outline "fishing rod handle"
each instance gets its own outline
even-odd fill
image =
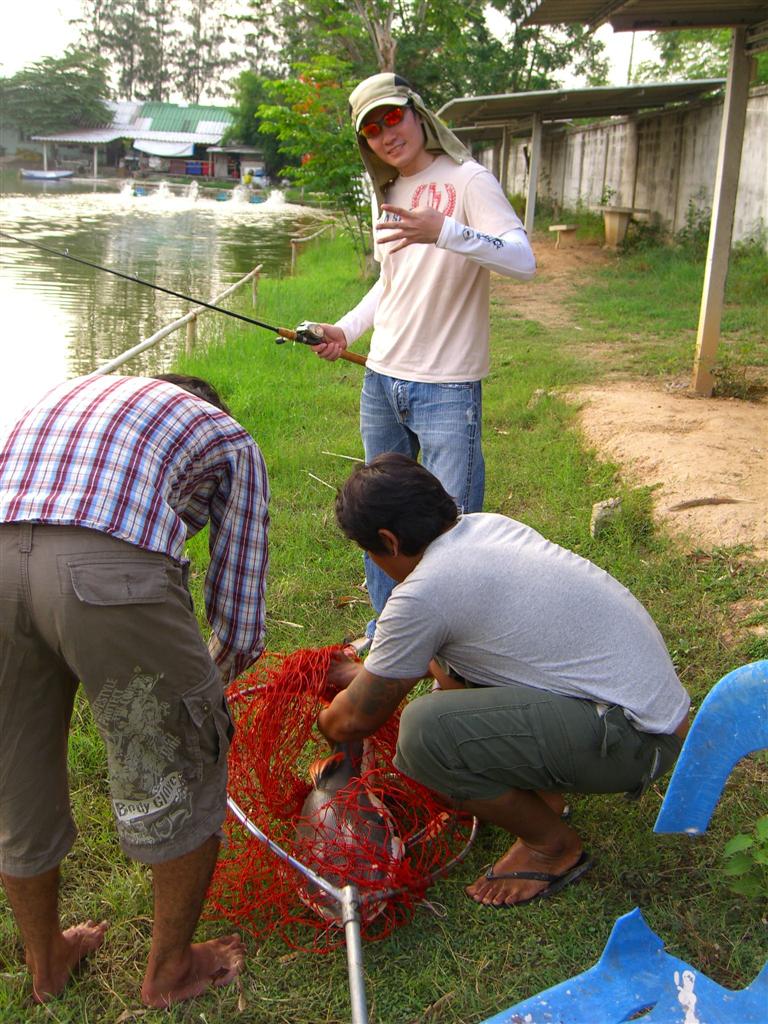
[[[304,325],[299,325],[299,329],[295,330],[284,328],[278,328],[277,333],[280,338],[291,341],[300,341],[311,346],[313,343],[307,340]],[[362,366],[366,366],[366,357],[357,353],[352,352],[345,350],[340,353],[340,358],[357,364]],[[303,329],[303,336],[299,338],[299,330]],[[322,339],[320,338],[313,344],[319,344]]]
[[[345,350],[340,354],[340,358],[363,366],[367,365],[366,357],[357,353]]]

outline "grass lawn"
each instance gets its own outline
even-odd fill
[[[488,508],[526,521],[552,540],[576,550],[621,579],[652,612],[696,706],[725,671],[768,654],[767,640],[752,636],[725,642],[722,627],[729,603],[744,597],[768,598],[768,569],[739,548],[686,554],[652,527],[649,491],[627,487],[615,466],[599,461],[573,427],[574,410],[553,394],[531,403],[533,393],[588,381],[617,367],[640,373],[673,373],[692,364],[692,344],[686,325],[695,321],[702,267],[651,248],[615,261],[582,286],[575,300],[609,352],[598,367],[585,362],[570,332],[513,317],[497,303],[493,308],[493,371],[484,389]],[[621,796],[576,798],[573,821],[598,863],[582,882],[552,900],[501,913],[482,908],[465,898],[463,890],[509,843],[495,828],[484,828],[467,860],[429,893],[430,905],[387,939],[363,949],[371,1024],[473,1024],[591,965],[599,957],[616,917],[638,906],[670,950],[725,986],[741,988],[755,977],[765,958],[765,906],[730,892],[721,871],[723,844],[736,832],[749,831],[765,807],[768,760],[759,754],[736,767],[705,837],[655,836],[651,831],[666,785],[655,786],[640,803],[626,803]],[[331,492],[347,477],[351,464],[341,456],[362,456],[356,415],[362,369],[346,362],[324,363],[302,346],[275,346],[268,333],[232,323],[226,323],[224,343],[180,362],[178,368],[210,378],[263,449],[272,485],[271,567],[268,594],[268,648],[278,652],[325,644],[359,633],[369,615],[366,603],[339,600],[360,594],[361,558],[334,526]],[[148,871],[125,860],[117,848],[109,810],[103,752],[86,707],[80,704],[72,736],[72,792],[81,837],[63,867],[63,919],[68,923],[88,917],[112,921],[106,945],[71,984],[65,997],[43,1008],[29,1007],[27,978],[7,906],[0,906],[0,1023],[27,1022],[253,1022],[257,1024],[331,1024],[350,1020],[344,952],[321,956],[290,952],[277,938],[248,943],[248,965],[239,990],[234,985],[167,1012],[143,1010],[137,996],[152,922]],[[289,327],[305,318],[330,320],[348,309],[365,288],[345,239],[324,240],[302,254],[298,278],[262,281],[257,316]],[[750,254],[732,264],[725,327],[735,364],[767,364],[758,339],[764,337],[766,258]],[[619,493],[624,498],[622,518],[596,541],[588,533],[592,503]],[[194,592],[199,608],[207,542],[202,535],[189,544]],[[202,937],[222,931],[222,921],[204,922]],[[628,349],[626,332],[645,340]]]

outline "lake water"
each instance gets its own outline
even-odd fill
[[[290,264],[290,237],[310,233],[319,226],[317,211],[285,202],[280,193],[271,193],[264,203],[250,203],[247,196],[185,186],[142,185],[147,194],[135,195],[126,181],[108,188],[64,182],[58,183],[21,181],[15,172],[4,172],[0,184],[0,231],[70,254],[200,299],[207,302],[260,263],[266,276],[279,276]],[[4,423],[49,386],[61,380],[93,370],[193,308],[188,302],[31,247],[0,237],[0,423]],[[120,368],[125,373],[159,372],[166,369],[186,337],[183,328]],[[200,323],[224,320],[216,314],[206,315]]]

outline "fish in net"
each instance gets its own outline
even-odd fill
[[[279,654],[264,654],[251,673],[237,680],[226,692],[237,731],[229,754],[229,797],[242,813],[269,840],[334,886],[354,884],[359,892],[362,938],[381,939],[410,917],[429,886],[467,852],[474,836],[474,820],[449,809],[434,793],[398,772],[393,763],[400,715],[394,715],[371,738],[332,750],[315,728],[316,717],[328,700],[327,675],[331,659],[343,649],[338,645]],[[340,912],[335,900],[248,830],[239,817],[229,816],[225,825],[226,840],[208,896],[213,910],[258,938],[276,930],[293,948],[324,952],[341,945]]]

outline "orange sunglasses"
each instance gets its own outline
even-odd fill
[[[394,127],[402,122],[408,107],[406,106],[395,106],[380,118],[373,120],[363,125],[358,133],[367,139],[373,139],[379,137],[382,133],[384,127]]]

